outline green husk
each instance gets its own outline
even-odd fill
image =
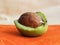
[[[46,21],[47,21],[45,15],[44,14],[40,12],[36,12],[37,14],[41,16],[45,24],[46,25],[42,25],[38,27],[34,28],[28,27],[23,25],[18,22],[18,20],[14,20],[14,22],[17,28],[18,28],[18,32],[19,30],[23,35],[30,36],[38,36],[43,34],[47,31],[48,25]]]

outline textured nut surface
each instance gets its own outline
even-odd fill
[[[31,12],[27,12],[23,14],[22,14],[20,18],[18,20],[19,23],[26,26],[30,27],[35,28],[41,25],[41,20],[42,20],[40,16],[39,16],[35,13]]]

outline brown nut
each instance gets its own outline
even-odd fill
[[[27,12],[23,14],[22,14],[20,18],[18,20],[19,23],[26,26],[30,27],[35,28],[41,25],[42,18],[38,15],[35,13],[31,12]]]

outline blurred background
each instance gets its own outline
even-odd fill
[[[22,13],[29,11],[43,11],[41,12],[45,13],[46,16],[48,21],[48,24],[52,24],[59,25],[60,23],[59,18],[60,20],[60,0],[0,0],[0,24],[10,24],[11,23],[12,24],[14,19],[18,18]]]

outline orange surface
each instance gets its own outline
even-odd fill
[[[14,25],[0,25],[0,45],[60,45],[60,25],[50,25],[47,32],[41,36],[37,37],[25,37],[20,34]]]

